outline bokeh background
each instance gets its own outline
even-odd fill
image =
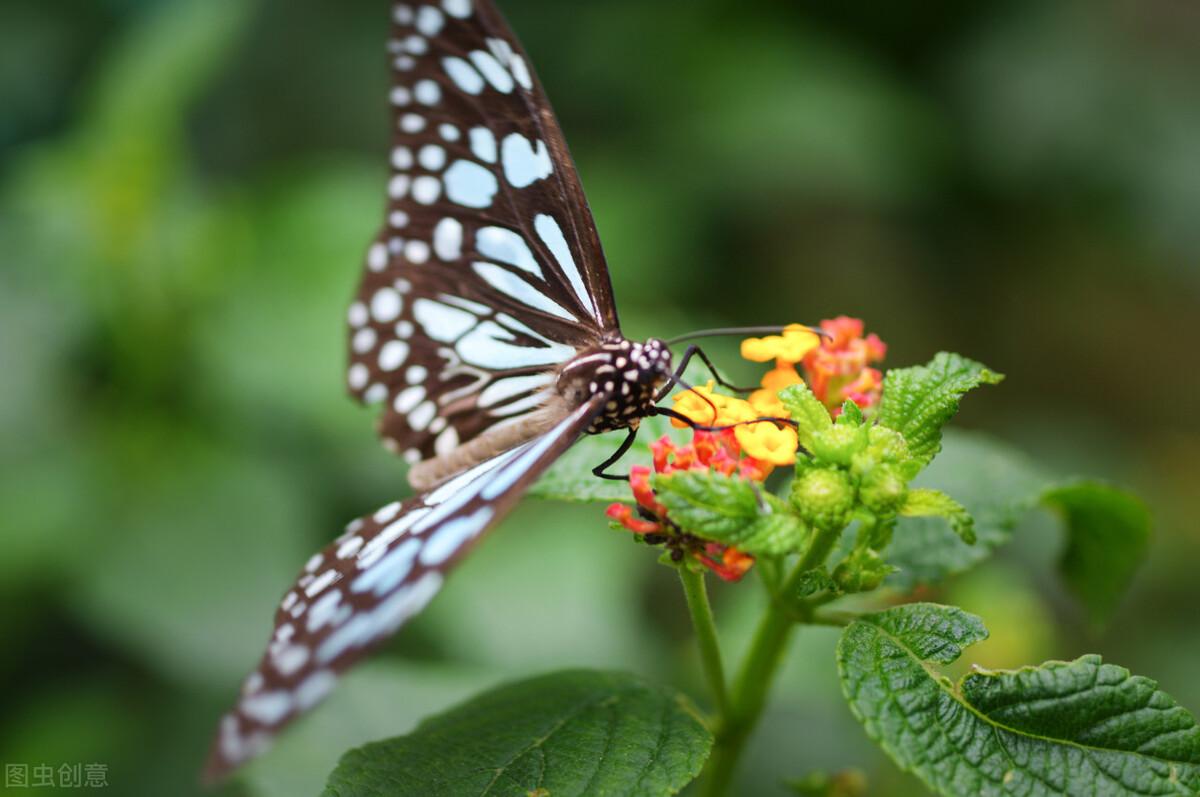
[[[1053,578],[1061,539],[1050,522],[1034,519],[994,562],[930,594],[982,614],[994,638],[967,655],[984,666],[1010,666],[1095,651],[1154,679],[1192,711],[1200,711],[1198,427],[1196,342],[1200,337],[1200,6],[1186,0],[1055,0],[848,4],[743,0],[508,0],[502,3],[548,87],[583,176],[607,250],[626,333],[639,338],[714,324],[813,321],[841,313],[860,316],[891,345],[889,365],[916,364],[944,347],[982,360],[1010,379],[969,397],[958,423],[1002,435],[1063,472],[1098,476],[1140,491],[1157,516],[1151,557],[1107,630],[1093,635]],[[371,416],[343,394],[343,315],[367,241],[381,219],[387,143],[384,0],[3,0],[0,20],[0,761],[107,764],[112,795],[190,795],[215,721],[265,641],[274,603],[307,555],[351,518],[405,493],[402,465],[374,442]],[[607,528],[598,508],[526,503],[461,569],[428,611],[243,778],[215,793],[267,797],[314,794],[344,748],[408,730],[417,718],[502,679],[572,665],[630,668],[703,697],[676,583],[647,551]],[[802,632],[739,786],[741,795],[781,794],[780,781],[816,768],[864,767],[877,795],[924,793],[876,754],[840,699],[827,630]],[[760,596],[751,581],[717,590],[717,612],[734,650],[745,638]],[[713,353],[738,375],[734,348],[717,343]]]

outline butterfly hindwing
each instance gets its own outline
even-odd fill
[[[520,45],[491,0],[394,3],[390,52],[392,76],[393,141],[386,221],[368,253],[359,292],[351,307],[349,388],[361,401],[386,403],[379,430],[385,444],[415,461],[441,455],[498,424],[515,423],[540,405],[540,391],[552,383],[554,368],[617,329],[617,318],[602,252],[580,182],[547,99]]]
[[[397,630],[407,620],[422,609],[442,585],[447,572],[516,502],[525,489],[586,429],[605,399],[599,396],[563,418],[546,434],[482,463],[429,492],[383,508],[350,524],[344,534],[311,558],[278,607],[271,641],[257,669],[245,680],[236,707],[222,718],[207,770],[214,779],[263,751],[282,728],[322,700],[334,686],[340,673]]]

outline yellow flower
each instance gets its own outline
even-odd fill
[[[705,386],[698,386],[690,390],[673,395],[674,411],[690,419],[693,423],[704,426],[725,426],[758,417],[747,401],[737,398],[714,393],[713,388],[714,382],[710,380]],[[685,428],[687,424],[677,419],[672,419],[672,425],[678,428]]]
[[[786,326],[781,335],[773,335],[760,338],[749,338],[742,341],[740,354],[746,359],[756,362],[764,362],[774,359],[780,364],[794,364],[800,362],[806,354],[820,345],[821,337],[802,325],[794,324]]]
[[[768,417],[785,418],[789,417],[789,413],[779,398],[777,392],[771,389],[760,389],[750,394],[748,401],[752,408],[759,417]]]
[[[797,432],[789,426],[779,427],[772,422],[763,422],[746,424],[736,427],[735,432],[737,440],[745,454],[755,459],[775,465],[794,465],[798,443]]]

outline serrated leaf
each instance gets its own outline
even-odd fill
[[[542,789],[550,794],[674,795],[699,773],[711,747],[712,736],[689,701],[682,695],[629,674],[578,670],[550,674],[498,687],[423,722],[409,735],[372,743],[345,753],[330,777],[323,797],[390,797],[397,794],[418,794],[429,797],[487,794],[491,797],[525,797]]]
[[[926,488],[918,488],[909,490],[899,511],[902,516],[911,517],[939,517],[947,520],[952,530],[967,544],[975,544],[976,538],[973,527],[974,519],[964,507],[948,495],[940,491]]]
[[[987,636],[981,620],[956,608],[929,604],[910,604],[858,619],[845,629],[838,645],[839,671],[845,696],[867,732],[903,770],[912,772],[941,795],[1113,795],[1191,795],[1200,789],[1200,725],[1153,682],[1090,655],[1071,662],[1052,662],[1016,671],[975,671],[954,687],[932,665],[955,662],[965,647]]]
[[[1082,482],[1048,490],[1041,497],[1041,504],[1059,514],[1066,524],[1068,533],[1067,545],[1059,564],[1061,574],[1069,588],[1086,607],[1094,624],[1102,624],[1114,609],[1146,555],[1150,533],[1150,515],[1144,504],[1134,496],[1099,483]]]
[[[799,445],[810,451],[813,437],[819,432],[832,426],[833,422],[827,409],[813,394],[806,384],[800,383],[786,387],[779,392],[779,398],[788,411],[791,419],[796,422]]]
[[[801,574],[796,584],[795,598],[807,598],[819,592],[826,591],[837,594],[840,590],[830,573],[823,567],[819,567],[808,570]]]
[[[984,384],[998,384],[1004,376],[991,371],[981,364],[952,353],[940,352],[926,365],[888,371],[884,380],[882,396],[877,417],[880,424],[904,435],[912,459],[927,465],[941,449],[941,428],[957,412],[960,398],[965,392]]]
[[[805,528],[799,518],[792,514],[783,502],[766,492],[761,485],[741,478],[710,471],[680,471],[664,476],[656,476],[653,481],[659,501],[667,508],[670,519],[686,531],[701,537],[734,546],[750,554],[776,555],[792,551],[799,547],[805,537]]]
[[[843,402],[842,411],[835,421],[835,424],[850,425],[857,427],[862,425],[864,420],[864,416],[860,407],[851,399],[847,399]]]

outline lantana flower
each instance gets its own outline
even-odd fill
[[[786,326],[781,334],[757,338],[748,338],[741,343],[741,353],[744,358],[756,362],[766,362],[774,359],[780,366],[798,363],[811,351],[820,345],[821,337],[806,326],[796,324]]]
[[[840,316],[833,319],[821,321],[820,326],[830,337],[805,354],[803,364],[812,393],[837,415],[840,407],[847,398],[852,399],[863,410],[878,403],[882,389],[882,373],[869,365],[882,361],[886,355],[887,345],[874,333],[863,337],[864,325],[861,319]]]
[[[668,544],[674,559],[689,555],[723,579],[733,581],[740,579],[753,564],[753,557],[723,544],[698,539],[683,533],[669,519],[666,508],[657,501],[650,481],[653,474],[664,475],[683,470],[711,470],[760,482],[770,473],[772,466],[753,457],[743,455],[733,429],[727,429],[717,432],[695,431],[692,443],[678,446],[666,435],[651,444],[654,466],[633,466],[630,470],[630,485],[637,506],[620,503],[610,504],[606,511],[607,516],[625,528],[655,543]]]

